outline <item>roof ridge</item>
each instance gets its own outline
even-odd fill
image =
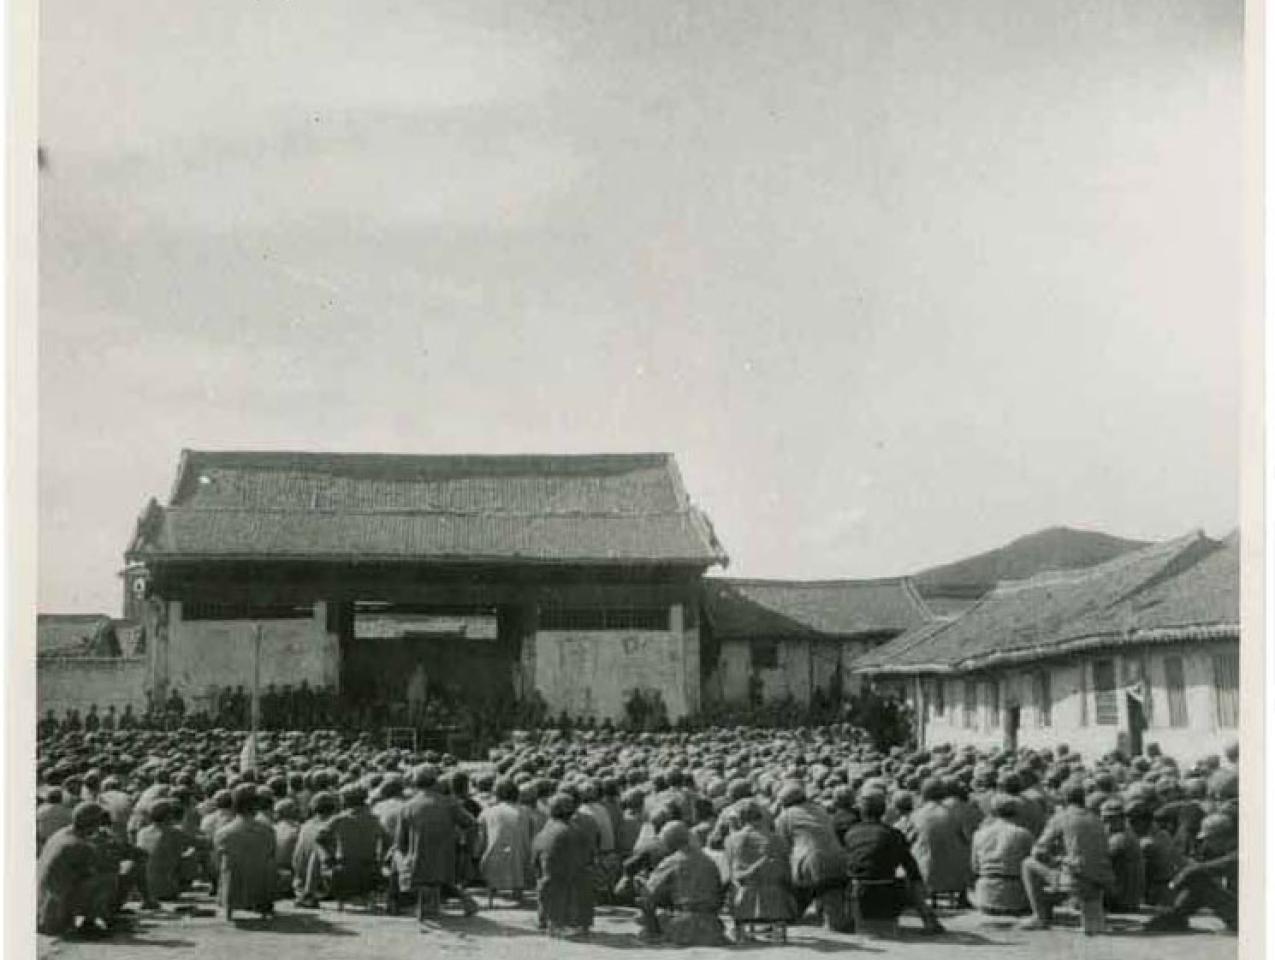
[[[726,583],[737,585],[743,584],[817,587],[830,587],[852,585],[891,585],[896,584],[905,585],[911,578],[903,576],[872,578],[837,578],[798,580],[782,578],[750,577],[725,577],[715,576],[706,578],[706,582]]]
[[[268,514],[314,516],[318,515],[410,517],[445,516],[495,518],[543,518],[547,517],[617,519],[649,519],[669,517],[689,518],[693,513],[690,509],[646,511],[591,511],[569,510],[528,512],[515,511],[430,509],[405,509],[303,508],[229,505],[192,505],[186,504],[162,507],[166,511],[177,512],[219,514],[237,513],[257,515]]]

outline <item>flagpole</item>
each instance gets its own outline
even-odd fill
[[[255,773],[257,764],[258,732],[260,717],[260,665],[262,630],[261,624],[257,622],[254,626],[253,681],[252,686],[251,713],[251,733],[253,768]]]

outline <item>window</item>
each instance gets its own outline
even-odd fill
[[[1094,661],[1093,666],[1093,675],[1095,714],[1095,722],[1099,725],[1117,725],[1119,721],[1118,705],[1116,691],[1115,667],[1112,659]]]
[[[1042,670],[1035,673],[1034,680],[1037,725],[1041,727],[1050,727],[1052,720],[1052,695],[1049,670]]]
[[[752,670],[769,669],[775,669],[779,667],[778,643],[774,641],[754,640],[750,642],[750,661]]]
[[[973,681],[965,681],[964,686],[962,726],[968,730],[974,726],[977,704],[977,684]]]
[[[666,607],[638,608],[549,608],[541,608],[539,627],[547,631],[601,631],[616,630],[664,632],[670,630],[670,610]]]
[[[1213,662],[1216,717],[1218,726],[1224,728],[1234,728],[1238,726],[1239,712],[1238,684],[1239,680],[1239,662],[1238,653],[1215,654]]]
[[[988,725],[991,730],[1000,727],[1001,720],[999,683],[995,680],[985,682],[985,697],[988,715]]]
[[[1183,662],[1180,656],[1171,656],[1164,659],[1165,682],[1169,712],[1169,727],[1183,728],[1189,726],[1189,720],[1185,688]]]

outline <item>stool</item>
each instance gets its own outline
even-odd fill
[[[849,904],[851,917],[856,933],[872,936],[897,936],[899,928],[897,912],[892,918],[873,918],[864,916],[861,907],[861,896],[867,889],[894,886],[895,879],[871,880],[851,877],[849,888]]]
[[[1077,901],[1078,910],[1080,915],[1082,932],[1089,936],[1106,933],[1106,918],[1102,896]]]

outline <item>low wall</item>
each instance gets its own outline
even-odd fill
[[[143,711],[146,703],[145,693],[148,674],[146,659],[140,658],[42,658],[37,661],[37,708],[41,716],[51,708],[59,718],[70,708],[76,708],[83,716],[91,704],[97,704],[100,713],[113,704],[118,714],[130,703],[136,713]]]

